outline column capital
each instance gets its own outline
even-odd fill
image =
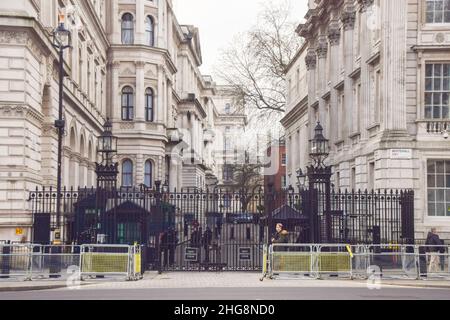
[[[325,59],[327,56],[328,51],[328,47],[327,36],[325,35],[320,35],[317,40],[316,53],[319,59]]]
[[[136,67],[141,69],[145,67],[146,63],[143,61],[135,61],[135,65]]]
[[[111,61],[107,64],[113,69],[119,69],[120,65],[120,61]]]
[[[345,31],[352,30],[354,29],[356,18],[356,11],[354,5],[351,3],[346,3],[344,9],[341,14],[341,20],[343,24],[344,28]]]
[[[339,21],[336,19],[334,20],[332,20],[329,25],[328,30],[327,36],[331,46],[334,46],[339,45],[341,36],[341,33]]]
[[[358,1],[360,5],[360,10],[361,12],[365,12],[374,4],[374,0],[358,0]]]
[[[317,59],[316,50],[313,48],[309,48],[306,56],[305,59],[306,66],[308,71],[313,70],[316,68],[317,63]]]

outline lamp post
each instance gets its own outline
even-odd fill
[[[313,162],[311,166],[307,168],[307,173],[309,185],[310,212],[311,234],[312,241],[317,243],[323,241],[319,237],[320,233],[318,217],[319,204],[321,192],[325,194],[325,211],[324,213],[326,221],[326,241],[331,244],[331,235],[332,231],[331,220],[331,182],[330,182],[332,174],[331,166],[325,165],[325,161],[329,155],[329,141],[323,136],[323,128],[319,121],[315,129],[315,134],[314,138],[310,140],[310,157]]]
[[[101,165],[110,166],[113,164],[112,158],[117,152],[117,148],[118,138],[112,134],[112,123],[108,118],[104,125],[104,129],[102,133],[98,138],[98,153],[102,155],[102,161]]]
[[[56,219],[55,242],[60,242],[61,233],[60,232],[61,203],[62,175],[62,156],[63,140],[65,125],[65,121],[63,118],[63,92],[64,70],[64,50],[71,47],[71,34],[69,30],[65,28],[64,22],[65,18],[64,14],[60,14],[58,27],[52,32],[53,41],[53,45],[59,52],[59,101],[58,120],[55,121],[55,127],[58,131],[58,142],[57,177],[57,195],[56,199],[57,203],[56,214]]]
[[[97,186],[96,199],[97,199],[98,217],[96,228],[98,230],[103,230],[102,236],[97,236],[97,242],[102,243],[106,241],[105,224],[106,226],[106,221],[102,221],[104,214],[102,211],[105,207],[108,191],[110,191],[116,202],[117,197],[113,194],[116,189],[118,170],[118,163],[113,163],[113,158],[117,151],[118,138],[112,134],[112,123],[108,118],[104,125],[104,129],[102,133],[98,138],[97,150],[101,157],[101,163],[96,163]],[[114,211],[114,217],[112,232],[112,242],[116,241],[115,237],[116,227],[116,216]],[[114,208],[117,207],[115,203]]]
[[[296,173],[297,173],[297,178],[298,182],[297,186],[298,186],[300,192],[303,191],[306,183],[306,178],[307,178],[306,174],[303,173],[302,169],[298,169]]]
[[[293,199],[295,192],[295,190],[291,184],[288,189],[289,199],[289,206],[293,207]]]

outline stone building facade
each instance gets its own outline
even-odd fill
[[[103,125],[108,117],[113,121],[113,134],[119,137],[118,153],[115,161],[119,162],[119,186],[124,187],[144,185],[152,188],[156,180],[165,181],[171,190],[190,187],[205,188],[208,179],[213,180],[216,173],[214,154],[215,124],[219,117],[215,102],[218,89],[212,78],[201,74],[202,57],[199,30],[193,26],[178,24],[171,0],[21,0],[0,3],[0,235],[0,239],[12,240],[31,239],[32,216],[28,200],[29,192],[40,186],[56,186],[57,168],[57,132],[54,127],[58,112],[58,55],[51,42],[51,33],[57,25],[58,13],[65,13],[66,24],[72,35],[72,47],[65,51],[64,109],[65,129],[63,157],[63,185],[69,188],[96,186],[95,162],[100,160],[97,152],[97,138],[103,130]]]
[[[431,227],[436,226],[443,237],[450,236],[450,183],[447,166],[450,167],[448,145],[449,100],[450,88],[450,5],[448,1],[409,0],[315,0],[311,0],[305,23],[298,26],[298,34],[305,38],[306,54],[305,61],[308,86],[307,103],[308,131],[304,135],[311,135],[312,123],[321,122],[330,141],[331,153],[328,161],[334,168],[334,186],[341,189],[414,189],[416,194],[415,211],[417,238],[424,238]],[[301,153],[308,153],[306,138],[300,135],[301,142],[296,141]]]

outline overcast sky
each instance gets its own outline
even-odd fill
[[[284,0],[177,0],[173,0],[174,6],[179,24],[189,24],[197,26],[200,30],[200,37],[202,49],[203,65],[201,68],[202,74],[213,74],[212,70],[217,61],[221,48],[226,48],[236,34],[249,29],[256,23],[258,13],[262,3],[282,2]],[[305,15],[307,8],[307,0],[291,0],[293,15],[300,23]]]

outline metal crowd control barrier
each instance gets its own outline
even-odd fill
[[[450,280],[450,247],[445,245],[439,246],[421,245],[416,247],[417,261],[418,268],[419,272],[419,278],[421,279],[434,280],[432,279],[441,280]]]
[[[39,246],[33,246],[30,274],[31,272],[31,279],[42,279],[47,278],[62,279],[66,279],[79,270],[80,266],[80,246],[57,245],[59,246],[37,245]]]
[[[294,244],[276,244],[269,247],[268,258],[269,265],[268,276],[271,278],[289,275],[298,278],[313,279],[317,278],[317,274],[315,271],[314,246],[310,245]]]
[[[391,244],[385,245],[357,245],[333,244],[328,245],[292,244],[275,244],[267,248],[265,258],[268,263],[263,263],[264,268],[262,281],[267,275],[272,279],[287,275],[299,278],[319,279],[323,276],[356,279],[367,279],[375,274],[382,279],[407,279],[411,280],[424,279],[450,280],[450,246],[400,245]]]
[[[117,277],[123,277],[127,280],[136,280],[136,271],[140,271],[140,264],[135,264],[135,258],[136,246],[120,245],[81,245],[81,278],[88,277],[94,278]]]
[[[324,276],[335,277],[343,277],[352,278],[352,258],[353,254],[350,245],[335,245],[325,244],[323,245],[318,245],[316,246],[317,272],[320,279]]]
[[[415,246],[411,245],[400,245],[390,244],[388,245],[374,245],[366,246],[366,251],[369,267],[375,272],[379,273],[380,277],[386,279],[418,279],[418,271],[416,257],[417,257],[416,253]]]
[[[142,259],[140,246],[116,245],[88,245],[78,246],[52,245],[48,246],[42,245],[20,244],[0,244],[0,280],[31,280],[54,279],[64,280],[77,275],[81,278],[88,277],[95,279],[100,279],[112,277],[123,277],[127,280],[137,280],[142,279],[143,275],[141,264]]]
[[[13,279],[30,280],[30,276],[31,262],[33,247],[30,245],[24,245],[0,244],[0,279]]]

